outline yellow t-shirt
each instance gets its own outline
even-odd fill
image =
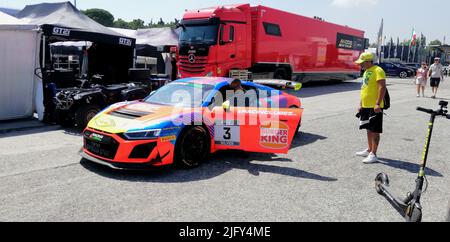
[[[374,66],[369,69],[365,71],[362,82],[361,96],[362,106],[364,108],[375,108],[378,98],[379,90],[378,81],[386,79],[386,75],[383,69],[377,66]],[[381,108],[384,108],[384,102],[381,103]]]

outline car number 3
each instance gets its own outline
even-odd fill
[[[215,129],[215,143],[220,145],[235,146],[239,146],[240,144],[240,126],[216,126]]]
[[[227,127],[224,127],[224,134],[223,138],[226,140],[231,140],[232,136],[231,132],[231,128]]]

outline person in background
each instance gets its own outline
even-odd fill
[[[377,154],[383,128],[383,117],[384,101],[387,90],[386,75],[383,69],[375,65],[374,64],[374,54],[370,53],[363,53],[355,63],[361,66],[364,71],[361,92],[361,98],[358,116],[360,119],[360,130],[367,130],[368,143],[368,147],[366,150],[356,153],[357,156],[366,157],[363,161],[366,164],[371,164],[379,161]]]
[[[418,69],[416,75],[417,94],[418,99],[419,98],[422,91],[422,96],[425,97],[425,89],[427,84],[428,76],[428,71],[426,63],[423,62],[421,65],[421,68]]]
[[[433,94],[432,97],[434,99],[436,98],[437,94],[441,81],[444,81],[444,77],[443,73],[444,69],[443,65],[440,62],[440,58],[435,58],[434,60],[434,64],[430,66],[428,76],[429,74],[430,80],[430,86],[431,84]]]

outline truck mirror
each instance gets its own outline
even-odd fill
[[[226,25],[221,25],[220,30],[220,45],[224,45],[230,43],[230,27]]]

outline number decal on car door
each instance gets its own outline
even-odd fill
[[[215,129],[215,143],[219,145],[235,146],[239,146],[240,144],[240,127],[238,126],[216,126]]]

